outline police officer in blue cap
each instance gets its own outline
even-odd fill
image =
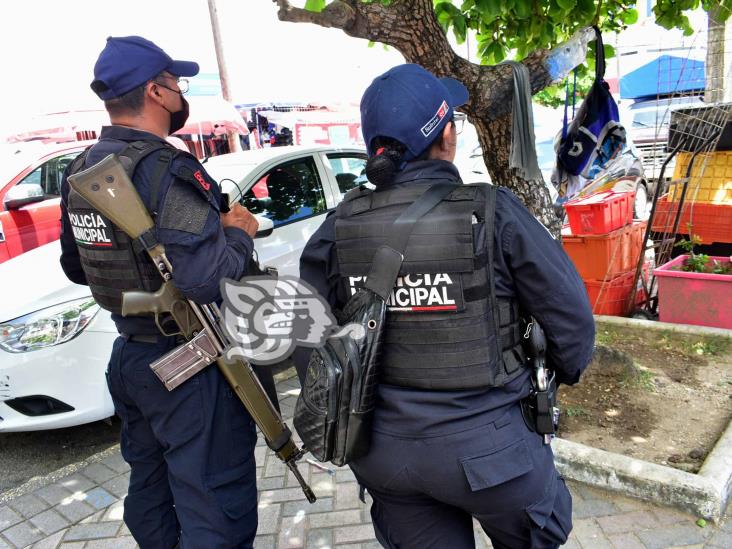
[[[162,281],[145,251],[75,193],[64,178],[62,185],[62,267],[71,281],[89,286],[97,303],[111,312],[121,336],[115,341],[106,376],[117,414],[121,419],[121,453],[131,467],[129,488],[124,507],[124,520],[141,549],[202,548],[252,548],[257,526],[256,467],[253,454],[256,441],[255,425],[248,413],[233,394],[217,368],[208,367],[169,393],[148,365],[181,343],[176,337],[162,336],[152,317],[121,317],[121,295],[128,290],[155,291]],[[220,299],[219,284],[224,277],[239,279],[246,272],[258,223],[248,211],[237,204],[227,213],[220,213],[220,188],[194,156],[168,145],[165,138],[183,126],[188,116],[187,79],[199,72],[195,62],[174,60],[159,47],[140,36],[109,37],[94,67],[93,91],[103,100],[112,124],[103,128],[98,142],[74,160],[66,175],[88,168],[113,152],[118,155],[155,222],[157,239],[164,245],[173,268],[175,285],[186,297],[205,304]]]
[[[547,337],[547,360],[561,383],[575,384],[591,359],[594,340],[593,317],[582,282],[561,247],[508,189],[484,184],[462,185],[454,161],[457,141],[453,110],[469,101],[466,87],[452,78],[439,79],[418,65],[405,63],[374,79],[361,100],[362,129],[369,156],[365,174],[376,189],[353,189],[313,236],[301,256],[301,277],[319,290],[336,310],[342,307],[369,271],[374,251],[385,242],[392,222],[433,183],[454,182],[455,190],[421,219],[410,236],[398,280],[388,303],[370,453],[350,463],[354,473],[373,498],[371,513],[378,541],[388,548],[474,548],[473,518],[478,520],[496,549],[553,548],[565,542],[571,528],[571,495],[555,469],[551,447],[522,414],[520,402],[530,396],[532,373],[523,348],[521,315],[532,315],[544,327]],[[298,368],[302,380],[306,361],[299,355]]]

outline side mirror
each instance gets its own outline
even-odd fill
[[[16,185],[9,190],[6,194],[3,201],[5,208],[9,210],[16,209],[28,204],[45,200],[45,194],[41,186],[38,184],[25,183]]]
[[[259,238],[263,238],[269,236],[273,233],[274,227],[273,221],[268,218],[263,216],[255,215],[256,218],[259,224],[259,228],[255,235],[255,239]]]

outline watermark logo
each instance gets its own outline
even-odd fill
[[[358,340],[365,336],[365,329],[359,325],[353,324],[339,328],[327,302],[313,287],[296,277],[284,275],[277,278],[267,277],[247,277],[238,282],[228,279],[221,282],[221,291],[224,302],[222,308],[222,323],[233,344],[226,351],[226,359],[242,358],[256,364],[268,365],[277,363],[288,357],[297,346],[316,348],[322,346],[329,337],[339,337],[345,334]]]

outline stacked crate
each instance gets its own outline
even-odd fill
[[[610,191],[567,203],[566,208],[569,224],[563,231],[563,249],[574,263],[583,281],[595,314],[621,316],[627,314],[630,306],[628,302],[635,280],[635,273],[639,258],[644,248],[643,243],[646,221],[633,221],[634,192],[618,193]],[[645,297],[641,294],[636,298],[640,301]]]
[[[700,154],[696,158],[690,175],[677,233],[688,237],[690,231],[699,238],[702,244],[732,243],[732,151],[717,151],[712,153]],[[663,233],[672,230],[679,207],[683,183],[692,154],[681,151],[678,156],[674,178],[667,195],[662,196],[658,201],[652,227],[654,231]]]

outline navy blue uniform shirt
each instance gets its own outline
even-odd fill
[[[517,299],[523,311],[534,316],[544,329],[547,339],[547,364],[555,370],[559,381],[566,384],[576,383],[591,359],[595,330],[592,312],[584,286],[575,268],[560,245],[507,188],[499,187],[497,192],[494,237],[494,266],[497,297]],[[527,371],[502,388],[450,391],[430,391],[379,384],[374,430],[405,436],[414,435],[429,436],[443,434],[456,428],[465,429],[480,425],[504,412],[506,407],[527,396],[530,388]],[[335,212],[331,212],[309,241],[302,254],[300,264],[300,277],[315,287],[335,309],[341,308],[349,297],[343,293],[335,250]],[[428,185],[437,180],[460,181],[459,173],[453,163],[437,160],[410,162],[397,176],[392,185]],[[475,238],[476,253],[486,245],[484,226],[477,224]],[[299,372],[304,372],[309,354],[308,350],[298,350],[296,360]]]
[[[224,277],[239,280],[244,274],[254,246],[252,238],[243,230],[233,227],[223,228],[220,221],[220,189],[196,158],[182,151],[173,160],[164,174],[158,188],[158,210],[162,212],[165,207],[165,198],[173,182],[179,179],[179,184],[190,185],[196,184],[176,177],[185,169],[190,174],[200,170],[205,178],[198,193],[191,193],[192,199],[209,203],[209,210],[200,234],[174,229],[161,227],[161,215],[156,216],[156,228],[158,240],[165,246],[167,256],[173,268],[173,280],[176,286],[186,297],[200,303],[210,303],[220,299],[219,283]],[[102,128],[99,142],[93,145],[87,155],[85,167],[90,167],[112,153],[119,153],[130,143],[136,141],[164,141],[159,137],[148,132],[120,126],[107,126]],[[67,213],[69,187],[65,173],[61,187],[61,245],[62,249],[61,264],[66,275],[73,282],[86,285],[87,281],[81,266],[79,255]],[[133,178],[133,182],[145,205],[151,211],[151,191],[152,179],[159,153],[152,153],[143,159],[138,165]],[[145,317],[125,317],[112,315],[120,332],[132,334],[159,334],[153,320]]]

